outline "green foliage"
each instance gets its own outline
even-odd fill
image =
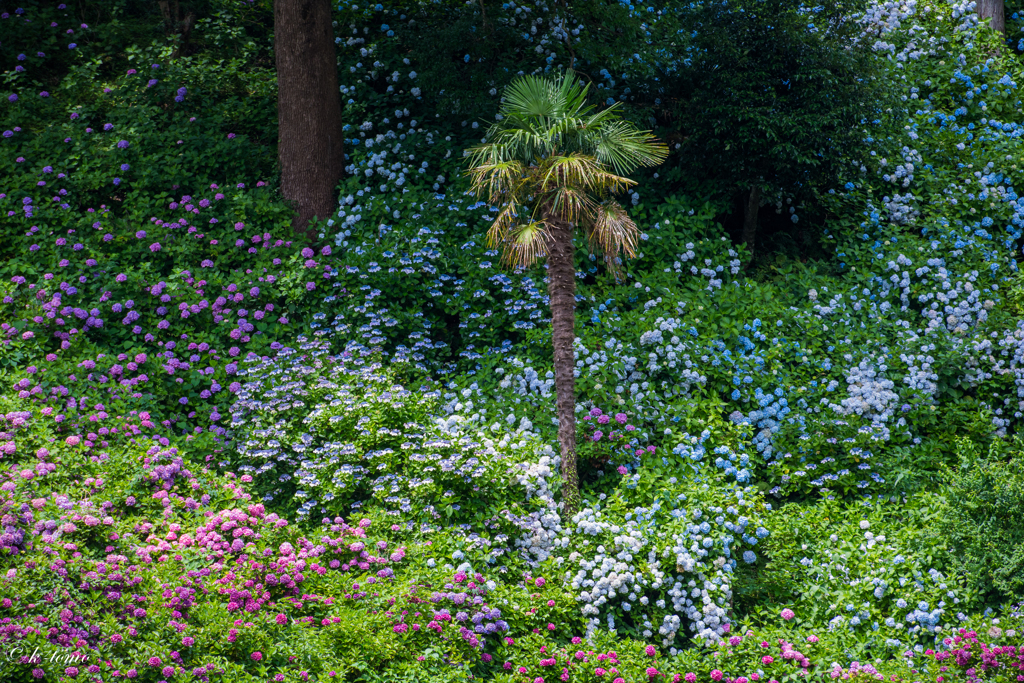
[[[754,0],[727,3],[700,3],[678,13],[678,34],[672,42],[686,67],[670,71],[665,82],[662,110],[668,128],[677,131],[681,169],[701,168],[703,182],[713,181],[716,191],[728,195],[757,186],[768,195],[808,199],[811,192],[838,187],[844,178],[851,176],[850,159],[862,151],[870,120],[885,118],[887,87],[866,44],[856,38],[861,30],[854,18],[860,2],[831,3],[809,10],[787,0]]]
[[[798,615],[809,624],[826,624],[852,651],[854,660],[878,652],[897,654],[915,642],[927,642],[934,636],[939,614],[968,611],[977,604],[980,597],[958,571],[941,534],[944,500],[933,494],[920,494],[896,506],[885,500],[868,500],[848,505],[826,500],[812,506],[786,505],[767,520],[771,532],[765,552],[771,559],[745,588],[744,601],[759,602],[771,595],[773,604],[791,604]],[[763,608],[753,608],[764,621],[772,618]]]
[[[1018,439],[1010,446],[993,443],[985,457],[978,453],[978,448],[965,439],[957,441],[958,465],[945,471],[949,503],[945,511],[946,525],[951,551],[958,560],[959,567],[975,584],[977,589],[1000,599],[1017,599],[1024,593],[1024,530],[1020,522],[1024,515],[1024,464],[1020,455],[1022,445]]]

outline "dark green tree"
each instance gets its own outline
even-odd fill
[[[742,241],[754,252],[758,209],[767,194],[803,199],[815,191],[835,187],[866,137],[865,124],[881,116],[885,86],[876,77],[875,59],[859,36],[851,2],[827,3],[814,9],[794,0],[733,0],[693,4],[679,14],[679,24],[671,26],[676,35],[675,61],[665,67],[664,112],[677,130],[678,158],[685,173],[696,174],[714,183],[743,205]]]

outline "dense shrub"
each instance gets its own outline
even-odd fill
[[[961,442],[959,467],[948,469],[949,503],[947,511],[950,545],[966,575],[972,578],[980,590],[994,593],[1001,599],[1015,599],[1024,594],[1024,534],[1020,522],[1024,513],[1024,467],[1020,455],[1020,443],[1016,442],[1008,461],[995,447],[988,457],[979,457],[977,449],[967,442]]]

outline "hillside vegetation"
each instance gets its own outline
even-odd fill
[[[401,681],[778,683],[797,680],[1024,681],[1024,280],[1018,266],[1024,244],[1024,203],[1014,189],[1024,174],[1024,15],[1007,3],[1005,36],[978,22],[973,1],[930,0],[802,5],[782,0],[735,0],[728,3],[423,1],[342,4],[333,10],[348,164],[336,215],[297,235],[279,189],[272,5],[264,0],[0,4],[0,679],[7,681]],[[640,230],[635,256],[611,262],[576,240],[575,388],[581,510],[564,513],[546,265],[509,266],[485,235],[500,211],[472,193],[465,150],[481,143],[517,76],[555,77],[571,68],[590,88],[587,96],[668,144],[668,160],[629,174],[637,184],[618,198]]]

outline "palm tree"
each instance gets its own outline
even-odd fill
[[[504,264],[523,268],[544,257],[547,263],[563,493],[563,514],[572,516],[581,504],[577,468],[574,382],[575,228],[582,230],[592,250],[599,249],[609,267],[616,270],[619,254],[634,256],[638,230],[622,206],[611,197],[636,183],[622,175],[640,166],[655,166],[665,159],[669,150],[648,131],[641,131],[620,117],[618,103],[599,111],[587,103],[588,85],[582,84],[570,70],[557,79],[522,76],[506,87],[499,120],[489,128],[484,143],[468,150],[473,191],[500,210],[487,235],[491,248],[502,247]]]

